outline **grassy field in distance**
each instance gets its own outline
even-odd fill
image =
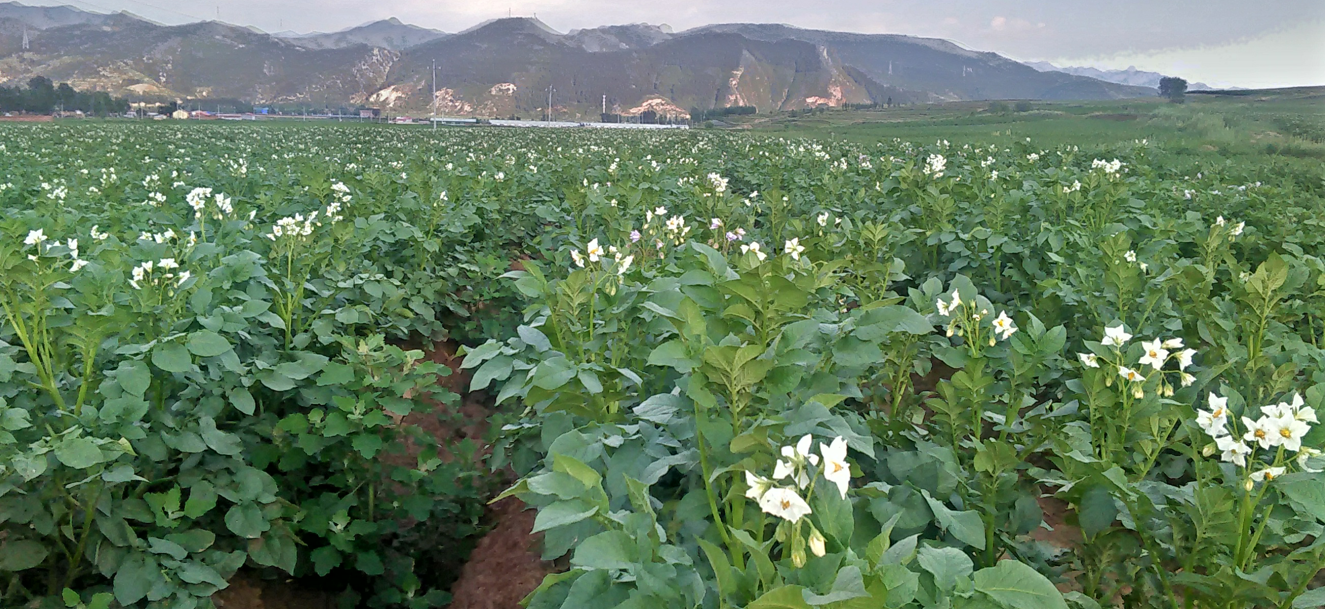
[[[1267,153],[1325,161],[1325,86],[1288,89],[1215,93],[1188,93],[1186,104],[1171,104],[1160,98],[1086,102],[1032,102],[1030,111],[1016,112],[1016,102],[963,102],[915,105],[873,110],[834,110],[795,116],[784,114],[739,117],[735,127],[772,134],[866,142],[896,139],[923,141],[939,138],[955,142],[1008,144],[1030,138],[1042,147],[1088,142],[1105,144],[1147,138],[1163,143],[1172,150],[1232,156]]]

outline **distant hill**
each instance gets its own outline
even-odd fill
[[[1103,70],[1087,67],[1062,67],[1046,62],[1026,62],[1027,65],[1041,71],[1053,71],[1092,78],[1109,82],[1120,84],[1158,89],[1160,80],[1166,76],[1155,72],[1143,71],[1131,66],[1124,70]],[[1197,82],[1189,82],[1187,90],[1213,90],[1209,85]]]
[[[395,18],[391,18],[332,33],[319,33],[303,34],[283,33],[274,35],[300,46],[312,49],[338,49],[358,45],[365,45],[399,51],[446,36],[444,32],[403,23]]]
[[[238,98],[257,103],[357,104],[379,107],[391,113],[425,113],[435,107],[440,114],[539,117],[546,113],[550,88],[557,117],[590,118],[601,112],[686,115],[686,109],[752,105],[764,112],[859,103],[901,103],[980,99],[1106,99],[1155,95],[1155,90],[1059,72],[1040,71],[993,53],[972,51],[943,40],[894,35],[851,34],[764,24],[715,24],[678,33],[665,26],[642,24],[606,26],[560,33],[534,18],[494,19],[453,35],[389,19],[330,34],[271,34],[212,21],[167,27],[126,14],[95,14],[70,7],[36,8],[11,3],[0,4],[0,83],[24,82],[35,74],[136,99]],[[432,61],[437,61],[437,97],[432,97]],[[21,50],[22,30],[29,29],[30,50]]]
[[[14,2],[0,2],[0,19],[9,19],[28,26],[33,29],[42,30],[55,27],[86,24],[102,25],[108,22],[115,16],[111,15],[89,12],[70,6],[29,6]]]

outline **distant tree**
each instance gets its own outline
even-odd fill
[[[1005,102],[999,101],[994,101],[989,103],[986,110],[991,113],[1005,113],[1009,111],[1009,106]]]
[[[35,76],[29,80],[28,85],[26,110],[30,112],[48,114],[53,111],[56,101],[56,93],[55,88],[51,80],[43,76]]]
[[[1014,107],[1016,111],[1022,113],[1031,111],[1033,109],[1033,105],[1028,101],[1017,101]]]
[[[55,90],[56,99],[58,104],[67,111],[72,109],[76,106],[78,93],[67,83],[60,83]]]
[[[1188,84],[1186,80],[1178,77],[1163,77],[1160,81],[1159,87],[1160,95],[1166,98],[1173,103],[1184,103]]]

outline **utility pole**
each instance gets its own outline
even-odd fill
[[[607,95],[603,94],[602,99],[602,114],[606,116],[606,96]],[[600,120],[602,120],[601,118],[600,116]]]
[[[555,90],[553,86],[549,85],[548,90],[548,101],[547,118],[548,122],[552,122],[553,118],[553,110],[552,106],[553,94]]]
[[[435,58],[432,62],[432,96],[431,100],[432,116],[432,129],[435,130],[437,125],[437,100],[436,95],[437,91],[436,76],[436,61]]]

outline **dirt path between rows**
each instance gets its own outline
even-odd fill
[[[536,588],[554,567],[541,559],[541,535],[532,535],[535,513],[515,498],[509,498],[485,508],[484,525],[489,531],[477,544],[452,587],[451,609],[511,609]],[[418,426],[438,440],[443,458],[454,458],[448,449],[465,440],[479,443],[478,459],[486,456],[489,448],[485,440],[492,411],[491,400],[485,393],[469,393],[470,373],[459,368],[463,358],[456,355],[457,345],[451,342],[438,342],[425,349],[428,360],[447,366],[453,374],[438,379],[438,386],[462,396],[457,409],[432,400],[433,412],[411,414],[402,422]],[[317,583],[286,579],[264,579],[255,571],[241,570],[230,582],[230,586],[212,597],[218,609],[336,609],[335,590],[318,589]],[[406,455],[396,457],[411,458],[418,450],[407,445]],[[458,409],[459,422],[452,422]]]

